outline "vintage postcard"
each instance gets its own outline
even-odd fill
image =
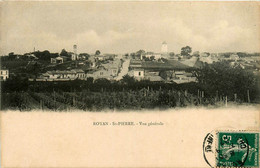
[[[12,1],[2,0],[0,4],[0,82],[1,93],[0,102],[1,168],[50,168],[135,167],[200,168],[231,167],[254,168],[259,167],[260,90],[260,1],[96,1]]]

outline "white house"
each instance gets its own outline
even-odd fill
[[[133,75],[134,73],[134,77],[139,78],[143,78],[144,76],[144,69],[135,69],[132,71],[134,71]]]
[[[47,71],[46,73],[42,74],[42,77],[45,79],[78,79],[76,78],[81,79],[85,79],[86,77],[86,75],[84,71],[80,69],[73,69],[75,70],[65,71],[58,71],[60,70],[54,71]]]
[[[55,64],[58,63],[59,64],[64,62],[64,58],[62,57],[57,57],[55,58],[51,58],[51,63]]]
[[[9,70],[3,69],[1,70],[0,71],[0,75],[1,81],[5,81],[8,77],[9,79]]]

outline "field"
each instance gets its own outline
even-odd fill
[[[125,110],[132,109],[130,110],[152,109],[156,108],[165,109],[178,107],[193,106],[215,106],[224,105],[225,101],[225,97],[215,98],[205,98],[203,94],[200,90],[197,96],[190,94],[186,91],[166,90],[157,90],[153,91],[146,88],[144,88],[138,91],[126,91],[110,92],[106,91],[96,92],[91,91],[73,92],[42,92],[38,93],[34,92],[22,92],[2,93],[1,105],[2,105],[1,109],[4,110],[10,109],[11,110],[29,111],[38,109],[42,110],[63,111],[71,111],[75,110],[90,111],[113,110]]]

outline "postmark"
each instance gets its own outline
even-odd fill
[[[247,131],[213,131],[208,133],[204,139],[203,144],[203,156],[207,164],[211,167],[259,167],[259,133],[255,132]]]

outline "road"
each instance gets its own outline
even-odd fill
[[[130,64],[130,59],[126,59],[123,64],[122,67],[121,71],[116,78],[116,80],[121,80],[125,74],[126,75],[128,73],[128,69]]]

